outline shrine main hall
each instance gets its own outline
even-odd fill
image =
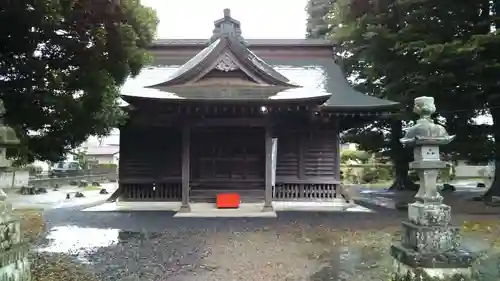
[[[203,40],[195,39],[156,40],[149,49],[155,60],[135,78],[128,81],[123,88],[122,98],[127,104],[128,120],[120,129],[119,187],[113,196],[120,202],[134,201],[153,202],[179,202],[181,212],[189,212],[192,202],[213,203],[219,193],[237,193],[242,203],[261,203],[264,210],[272,210],[274,201],[309,201],[318,202],[331,201],[340,196],[338,190],[340,182],[340,132],[389,115],[399,107],[397,103],[360,93],[350,86],[336,60],[334,42],[325,40],[291,39],[244,39],[240,22],[230,16],[230,11],[226,9],[222,18],[215,21],[212,35]]]

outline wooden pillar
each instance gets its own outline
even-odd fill
[[[299,139],[298,156],[298,178],[301,179],[305,179],[305,151],[307,142],[306,137],[305,130],[301,130],[296,133]]]
[[[341,195],[343,192],[341,185],[342,185],[340,173],[341,171],[341,158],[340,153],[341,149],[340,130],[340,124],[338,119],[335,124],[335,129],[333,133],[336,139],[335,143],[336,147],[335,146],[336,151],[335,158],[334,175],[336,180],[340,181],[340,184],[336,184],[335,187],[335,191],[334,198],[340,198],[341,200]]]
[[[272,200],[272,193],[273,189],[272,184],[272,168],[273,170],[272,163],[272,131],[271,126],[265,126],[265,199],[263,211],[268,212],[273,211]]]
[[[190,184],[190,148],[191,142],[190,140],[191,128],[190,124],[184,124],[182,128],[182,204],[179,212],[190,212],[189,200]]]
[[[339,120],[336,121],[336,122],[334,134],[336,138],[336,143],[335,141],[336,147],[335,146],[336,151],[335,160],[334,174],[336,178],[336,180],[341,180],[340,178],[341,164],[340,159],[341,161],[340,153],[341,149],[341,145],[340,126]]]

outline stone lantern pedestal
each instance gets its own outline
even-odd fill
[[[421,116],[416,125],[409,129],[405,137],[400,141],[405,145],[412,146],[414,150],[414,160],[409,167],[417,171],[420,181],[420,187],[415,197],[417,201],[408,206],[408,221],[403,221],[403,235],[401,243],[392,245],[391,254],[394,260],[394,272],[393,281],[406,281],[417,280],[421,281],[434,280],[441,280],[458,275],[467,278],[472,274],[471,267],[474,257],[469,253],[460,249],[460,240],[459,227],[450,226],[451,214],[451,207],[442,203],[442,196],[438,193],[437,180],[439,170],[446,168],[446,163],[440,160],[439,146],[447,144],[453,140],[454,136],[449,136],[443,126],[434,123],[430,116],[435,112],[434,99],[430,97],[420,97],[415,100],[414,112]],[[435,279],[426,279],[428,277]]]
[[[29,245],[21,239],[20,221],[12,214],[12,206],[7,200],[7,196],[3,190],[3,186],[0,186],[0,280],[17,281],[31,281],[30,265],[28,258]],[[0,99],[0,173],[3,173],[11,164],[6,155],[6,147],[13,145],[17,145],[19,142],[13,129],[3,124],[3,116],[5,109]]]

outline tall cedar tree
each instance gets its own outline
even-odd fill
[[[399,140],[403,135],[403,128],[413,116],[412,107],[414,98],[425,95],[434,97],[439,111],[436,115],[438,121],[446,125],[451,134],[457,134],[457,139],[443,151],[461,158],[474,155],[476,161],[483,160],[489,156],[485,146],[488,128],[471,125],[471,119],[477,116],[485,106],[484,102],[478,99],[478,81],[473,78],[473,67],[478,67],[483,64],[472,57],[469,41],[478,34],[485,34],[480,26],[484,24],[481,15],[481,1],[453,0],[440,1],[424,0],[380,0],[376,1],[358,0],[339,0],[332,8],[330,16],[333,25],[332,36],[340,43],[344,66],[348,75],[352,75],[357,78],[355,84],[361,91],[399,102],[404,106],[399,117],[387,122],[376,122],[365,128],[351,130],[349,135],[366,149],[374,151],[386,145],[396,168],[396,179],[391,188],[404,189],[415,186],[408,178],[408,163],[411,159],[411,150],[402,146]],[[476,145],[470,145],[473,138]]]
[[[13,0],[0,2],[0,93],[7,110],[5,121],[15,129],[23,143],[17,155],[22,162],[28,162],[36,159],[54,161],[59,159],[70,150],[84,141],[91,135],[104,136],[124,120],[125,115],[119,105],[119,93],[120,87],[128,77],[137,75],[148,59],[145,48],[154,39],[158,20],[155,11],[140,4],[138,0]]]
[[[500,98],[500,54],[498,50],[500,50],[500,0],[483,0],[481,8],[479,12],[482,24],[478,28],[484,34],[476,36],[469,41],[469,48],[471,55],[478,63],[473,70],[474,77],[478,82],[478,92],[482,100],[489,109],[493,120],[493,135],[495,142],[493,151],[495,152],[494,161],[495,159],[495,175],[493,183],[491,187],[486,193],[484,197],[486,201],[490,201],[493,196],[500,196]]]
[[[325,38],[328,34],[330,30],[330,25],[326,18],[335,0],[308,0],[306,11],[308,16],[307,20],[306,33],[306,38],[314,39]]]

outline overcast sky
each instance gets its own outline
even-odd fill
[[[208,38],[212,35],[214,21],[223,17],[223,9],[227,8],[231,9],[231,16],[241,22],[243,37],[249,39],[262,38],[266,39],[273,38],[281,39],[286,38],[304,38],[305,34],[306,18],[305,8],[308,0],[253,0],[249,1],[241,0],[195,0],[173,1],[175,5],[171,4],[166,0],[141,0],[142,4],[153,8],[157,11],[160,21],[158,31],[158,38],[162,39],[169,38]]]

